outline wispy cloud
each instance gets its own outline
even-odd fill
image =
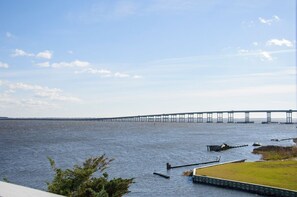
[[[78,102],[82,100],[76,97],[64,95],[63,91],[61,89],[55,88],[50,88],[45,86],[35,85],[30,84],[21,82],[17,83],[14,83],[5,81],[1,81],[1,86],[6,90],[5,93],[8,94],[15,94],[19,91],[24,91],[33,93],[33,98],[43,98],[47,100],[48,101],[57,101]]]
[[[293,47],[293,42],[290,41],[285,39],[270,39],[272,40],[268,40],[266,43],[267,46],[280,46]]]
[[[267,25],[272,25],[272,24],[280,21],[280,18],[277,16],[275,15],[271,18],[267,19],[260,17],[258,19],[260,23]]]
[[[226,98],[235,97],[250,96],[269,95],[273,94],[290,93],[290,94],[295,92],[295,88],[297,88],[293,85],[268,85],[264,86],[256,86],[239,88],[229,89],[210,91],[206,91],[202,93],[197,93],[197,96],[216,97],[228,97]]]
[[[244,82],[248,83],[249,84],[262,81],[266,81],[269,79],[288,79],[289,77],[293,77],[297,74],[296,72],[296,68],[294,67],[285,67],[287,68],[275,70],[267,72],[257,72],[246,74],[228,75],[227,77],[226,75],[221,77],[216,76],[215,79],[211,80],[211,82],[216,84],[225,83],[237,84],[241,84]]]
[[[139,79],[143,77],[139,75],[131,75],[127,73],[121,72],[113,72],[110,70],[106,69],[102,69],[94,68],[94,67],[90,62],[78,60],[74,60],[76,61],[68,62],[60,62],[54,63],[46,62],[38,63],[35,65],[40,67],[47,68],[60,69],[65,68],[73,68],[78,70],[74,71],[75,74],[89,74],[98,75],[101,77],[107,77],[124,78],[128,78]]]
[[[48,50],[44,50],[46,51],[39,52],[36,54],[24,51],[25,50],[19,49],[15,49],[13,53],[12,54],[13,57],[34,57],[38,58],[51,59],[53,54],[54,53]]]
[[[93,74],[97,74],[104,77],[108,77],[112,76],[112,72],[110,70],[104,69],[87,68],[86,68],[78,71],[75,71],[76,74],[86,73]]]
[[[259,51],[259,55],[261,59],[261,60],[266,61],[272,61],[273,59],[272,55],[270,55],[272,54],[267,51],[261,51],[260,53]]]
[[[131,76],[125,73],[116,72],[115,74],[114,72],[114,76],[120,78],[126,78]]]
[[[253,44],[252,42],[253,46],[258,46],[260,44],[257,42],[253,42]]]
[[[200,60],[215,59],[222,59],[235,57],[244,56],[251,56],[260,57],[263,50],[252,50],[242,49],[238,49],[237,53],[224,54],[208,55],[201,55],[193,56],[181,57],[169,58],[156,60],[146,63],[152,65],[158,64],[156,65],[163,64],[169,64],[182,63],[196,61]],[[291,53],[296,52],[296,49],[286,49],[282,50],[276,50],[266,51],[267,53],[272,54]]]
[[[295,49],[277,50],[272,51],[256,50],[251,50],[242,49],[238,50],[238,56],[253,56],[258,57],[263,61],[271,61],[275,59],[273,56],[273,54],[289,53],[296,52],[296,50]]]
[[[0,61],[0,68],[8,68],[10,66],[8,64]]]
[[[296,75],[296,68],[294,67],[290,67],[288,68],[274,72],[269,72],[259,73],[255,73],[247,75],[247,76],[264,77],[274,77],[278,76],[276,77],[287,76],[292,76]]]
[[[30,57],[35,56],[33,55],[35,54],[26,52],[23,50],[19,49],[15,49],[14,53],[12,55],[13,57],[24,56]]]
[[[10,32],[6,32],[5,34],[6,38],[11,39],[13,39],[17,37]]]
[[[41,58],[47,59],[51,59],[53,54],[51,51],[45,50],[47,51],[39,52],[36,56],[36,57]]]
[[[85,68],[91,66],[91,64],[89,62],[77,60],[75,60],[71,62],[59,62],[50,64],[52,63],[48,62],[44,62],[35,64],[40,67],[44,67],[45,69],[45,67],[54,68]]]
[[[127,78],[140,79],[143,77],[139,75],[132,75],[125,73],[119,72],[115,72],[115,73],[107,69],[102,69],[90,68],[86,68],[84,69],[75,71],[76,74],[81,74],[86,73],[90,74],[99,75],[101,77],[108,77],[123,78]]]

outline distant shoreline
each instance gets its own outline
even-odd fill
[[[101,118],[14,118],[4,117],[0,117],[0,121],[3,120],[40,120],[57,121],[98,121],[103,119]]]

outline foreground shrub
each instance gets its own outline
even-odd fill
[[[108,180],[108,175],[105,171],[112,159],[108,159],[103,154],[102,156],[88,159],[84,162],[82,166],[76,165],[71,169],[62,170],[62,169],[56,167],[54,159],[48,158],[50,162],[51,167],[55,173],[53,181],[51,183],[47,183],[48,191],[54,193],[66,196],[79,197],[119,197],[129,192],[128,187],[133,183],[133,179],[129,179],[115,178],[111,180]],[[100,177],[94,177],[93,174],[98,171],[104,174]]]

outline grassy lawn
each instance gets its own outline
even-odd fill
[[[297,160],[288,160],[284,161],[275,161],[255,162],[235,163],[216,166],[197,170],[195,175],[203,175],[220,178],[252,183],[271,186],[275,187],[284,188],[292,190],[297,190]]]
[[[255,148],[253,151],[253,153],[257,154],[261,154],[263,160],[280,160],[292,158],[297,157],[297,146],[286,147],[276,146],[261,146],[263,147]]]

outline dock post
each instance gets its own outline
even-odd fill
[[[267,123],[271,123],[271,112],[267,112]]]
[[[234,112],[228,112],[228,123],[234,123]]]
[[[249,117],[249,112],[245,112],[245,123],[249,123],[250,122]]]
[[[286,124],[292,124],[292,110],[288,111],[286,113]]]
[[[221,112],[217,112],[217,123],[223,123],[223,113]]]
[[[214,114],[210,113],[207,113],[207,123],[212,123],[213,122],[213,118],[212,115]]]

